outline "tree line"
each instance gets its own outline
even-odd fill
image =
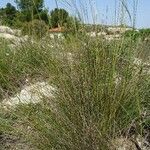
[[[49,13],[49,11],[45,8],[44,7],[44,0],[15,0],[15,1],[17,8],[10,3],[7,3],[6,7],[4,8],[0,8],[0,23],[3,25],[5,25],[16,28],[22,28],[25,23],[29,23],[34,20],[38,20],[42,21],[51,28],[59,27],[67,27],[67,29],[71,28],[74,23],[76,23],[76,25],[79,21],[76,17],[70,16],[68,12],[64,9],[60,8],[56,8]]]

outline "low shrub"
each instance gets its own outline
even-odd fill
[[[48,29],[48,27],[44,21],[40,20],[34,20],[30,22],[26,22],[23,27],[22,30],[23,34],[27,34],[32,36],[35,37],[41,38],[42,37],[47,33]]]

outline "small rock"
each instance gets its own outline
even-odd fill
[[[137,149],[134,143],[128,139],[121,137],[122,138],[117,138],[112,141],[112,146],[111,150],[137,150]]]
[[[10,97],[3,100],[1,105],[5,107],[9,106],[12,107],[10,106],[15,106],[21,103],[23,104],[36,103],[40,102],[43,97],[53,97],[53,93],[55,90],[55,88],[50,85],[46,82],[37,82],[37,83],[29,85],[30,86],[24,86],[24,88],[19,92],[21,93],[17,93],[14,97]]]

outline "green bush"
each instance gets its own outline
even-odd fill
[[[141,29],[138,31],[135,30],[127,31],[124,33],[125,38],[129,38],[135,41],[136,40],[140,38],[143,42],[145,39],[145,38],[149,38],[150,36],[150,29]]]
[[[124,33],[125,38],[129,38],[135,41],[136,40],[140,37],[140,33],[137,31],[133,30],[129,31],[131,30],[127,31]]]
[[[34,20],[30,22],[26,22],[23,27],[22,30],[23,34],[26,34],[40,38],[44,36],[44,34],[45,36],[48,30],[48,27],[44,21],[40,20]]]

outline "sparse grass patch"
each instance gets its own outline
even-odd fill
[[[19,46],[13,49],[9,48],[9,43],[3,40],[1,44],[2,46],[0,49],[0,81],[1,87],[0,85],[1,92],[0,96],[1,98],[12,94],[21,87],[25,84],[25,80],[33,78],[32,79],[40,77],[45,78],[49,76],[48,67],[47,67],[51,60],[51,48],[44,49],[42,43],[33,43],[32,41],[28,41],[23,43]]]

